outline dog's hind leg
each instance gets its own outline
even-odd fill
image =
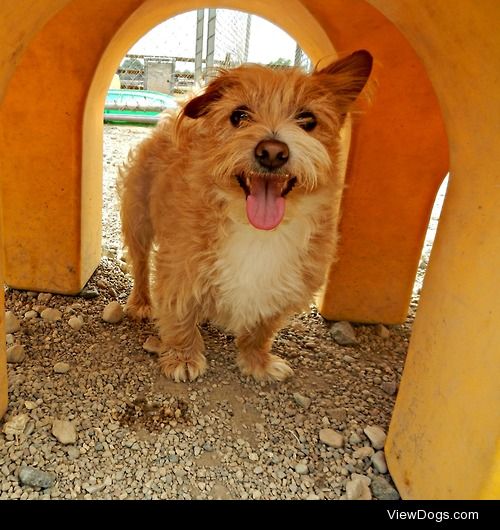
[[[282,317],[276,317],[262,323],[254,328],[243,333],[237,337],[237,344],[239,351],[237,358],[237,363],[243,375],[252,375],[256,380],[279,381],[283,380],[292,375],[293,371],[286,361],[279,357],[270,353],[271,348],[274,335],[281,326]]]
[[[133,288],[127,302],[126,311],[129,316],[138,320],[151,318],[150,277],[150,254],[153,236],[153,231],[149,214],[149,206],[144,187],[144,182],[137,166],[132,166],[126,175],[122,175],[119,184],[119,191],[121,199],[121,216],[123,240],[127,251],[127,263],[131,267],[134,280]]]

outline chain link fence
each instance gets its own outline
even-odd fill
[[[117,72],[121,88],[140,90],[153,90],[180,97],[206,84],[215,74],[219,67],[231,68],[250,61],[282,68],[297,66],[307,71],[311,70],[311,61],[296,43],[281,30],[270,23],[251,14],[225,9],[200,9],[176,16],[159,25],[140,40],[124,58]],[[287,48],[276,49],[273,56],[273,46],[279,42],[285,43]],[[149,53],[139,53],[145,50]]]

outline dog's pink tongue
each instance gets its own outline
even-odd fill
[[[258,177],[252,178],[251,193],[247,198],[246,203],[246,209],[248,220],[255,228],[263,230],[272,230],[282,221],[285,211],[285,198],[281,197],[281,186],[279,182],[274,182],[270,179],[266,179]]]

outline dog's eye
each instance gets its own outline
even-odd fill
[[[311,112],[305,111],[300,113],[296,116],[296,120],[299,126],[303,129],[308,132],[312,131],[317,125],[317,121],[315,115]]]
[[[250,121],[250,117],[249,110],[247,107],[240,107],[242,108],[238,108],[233,111],[230,117],[231,124],[235,127],[240,127],[244,121],[245,122]]]

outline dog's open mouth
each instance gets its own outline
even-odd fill
[[[246,211],[249,222],[257,229],[266,230],[271,230],[277,227],[283,219],[285,211],[285,198],[292,189],[296,183],[297,179],[289,174],[277,173],[261,173],[252,171],[248,173],[237,175],[237,180],[244,191],[246,196]]]

